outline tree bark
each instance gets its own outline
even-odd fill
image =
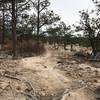
[[[1,48],[2,50],[4,46],[4,42],[5,32],[5,6],[4,2],[5,4],[4,0],[2,2],[3,11],[2,9],[2,14],[3,18],[2,21],[2,28],[1,41]]]
[[[90,43],[92,48],[92,53],[94,57],[96,54],[96,50],[95,39],[93,38],[89,38]]]
[[[12,46],[13,58],[16,58],[17,54],[17,43],[16,30],[16,12],[15,8],[16,4],[15,6],[16,2],[16,0],[12,0],[11,4],[12,2]]]
[[[37,11],[37,40],[39,40],[39,38],[40,26],[39,27],[40,23],[40,0],[38,0],[38,4]]]

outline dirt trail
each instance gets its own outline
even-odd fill
[[[88,80],[92,80],[93,81],[91,77],[94,77],[95,71],[99,71],[99,69],[95,68],[92,67],[85,63],[82,63],[76,64],[75,60],[74,62],[73,60],[66,63],[67,62],[64,62],[66,66],[69,66],[71,67],[71,70],[70,72],[69,68],[70,69],[69,67],[66,67],[66,71],[67,75],[70,73],[70,76],[68,76],[67,76],[60,70],[63,69],[63,65],[64,64],[60,65],[61,69],[56,68],[59,64],[60,63],[64,63],[62,62],[64,61],[58,62],[60,61],[56,58],[59,57],[65,57],[66,60],[69,53],[70,52],[64,53],[63,54],[60,50],[60,53],[56,51],[47,51],[47,52],[44,56],[38,57],[34,57],[22,59],[20,62],[21,66],[22,66],[22,70],[26,69],[35,72],[30,78],[31,80],[34,79],[36,80],[32,81],[34,83],[35,81],[35,86],[38,87],[43,87],[44,91],[45,91],[44,93],[42,90],[42,93],[45,97],[45,93],[46,91],[48,94],[52,94],[53,95],[57,93],[61,95],[58,100],[96,100],[96,98],[95,93],[91,90],[91,86],[88,84],[92,84],[91,82],[89,83]],[[70,77],[72,73],[73,78]],[[27,78],[29,78],[29,74],[28,77],[27,77],[27,73],[26,76]],[[83,74],[83,76],[79,77],[79,76]],[[49,99],[45,99],[43,100],[47,100]],[[70,66],[70,63],[72,65]],[[87,87],[89,86],[90,88]],[[66,91],[67,89],[67,93]],[[25,78],[25,75],[24,76]],[[75,77],[75,80],[74,78]],[[88,78],[89,77],[91,78]]]
[[[35,57],[31,57],[23,58],[19,60],[11,61],[13,60],[1,60],[0,63],[0,100],[100,100],[100,69],[99,67],[97,68],[93,65],[85,61],[86,62],[76,61],[79,59],[77,58],[74,59],[73,52],[60,50],[59,51],[55,50],[50,50],[48,49],[46,53],[43,55]]]
[[[37,86],[38,84],[39,86],[44,88],[45,89],[50,93],[53,93],[55,91],[60,91],[60,90],[65,88],[69,85],[71,84],[71,79],[70,79],[66,77],[62,74],[61,73],[59,69],[55,69],[56,64],[57,66],[57,61],[55,59],[53,52],[50,52],[50,50],[48,54],[48,50],[47,53],[43,56],[39,57],[35,57],[27,58],[21,60],[20,63],[22,67],[21,71],[22,70],[24,69],[31,70],[32,72],[32,69],[34,73],[35,72],[32,79],[33,79],[37,78],[38,80]]]

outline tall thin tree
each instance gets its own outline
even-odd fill
[[[16,6],[16,0],[12,0],[11,2],[12,6],[12,47],[13,57],[14,59],[17,55],[17,43],[16,30],[16,8],[15,10]]]

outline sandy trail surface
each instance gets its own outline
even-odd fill
[[[22,59],[20,62],[21,67],[22,65],[21,70],[24,70],[25,69],[33,71],[33,75],[30,76],[31,78],[32,76],[33,81],[36,77],[38,82],[37,86],[38,85],[41,87],[46,88],[49,93],[51,92],[51,93],[55,91],[58,91],[62,89],[67,88],[65,87],[71,83],[71,80],[63,75],[61,73],[59,69],[55,69],[55,67],[57,64],[56,58],[54,56],[54,52],[48,52],[50,53],[46,53],[46,55],[39,57],[34,57]],[[25,76],[27,77],[27,75]],[[28,76],[29,78],[29,74]]]
[[[100,71],[99,62],[98,65],[97,63],[98,67],[94,66],[94,62],[92,65],[90,62],[85,61],[77,61],[78,58],[74,58],[73,54],[75,54],[73,52],[61,50],[57,51],[58,50],[47,50],[47,52],[43,55],[35,57],[29,57],[18,60],[13,61],[11,60],[1,60],[0,63],[1,68],[0,69],[0,100],[100,100]]]

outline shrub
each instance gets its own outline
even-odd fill
[[[40,41],[31,41],[33,40],[25,41],[25,40],[22,42],[18,42],[17,45],[17,50],[18,54],[29,55],[36,54],[34,55],[39,55],[45,53],[46,50],[45,49],[44,43],[43,43]],[[3,51],[7,51],[10,55],[12,52],[12,45],[11,41],[7,41],[4,45]]]
[[[23,54],[29,53],[33,53],[37,55],[43,54],[45,51],[45,47],[43,43],[39,41],[35,41],[29,40],[31,41],[24,41],[18,45],[19,51],[21,53],[25,53]]]

